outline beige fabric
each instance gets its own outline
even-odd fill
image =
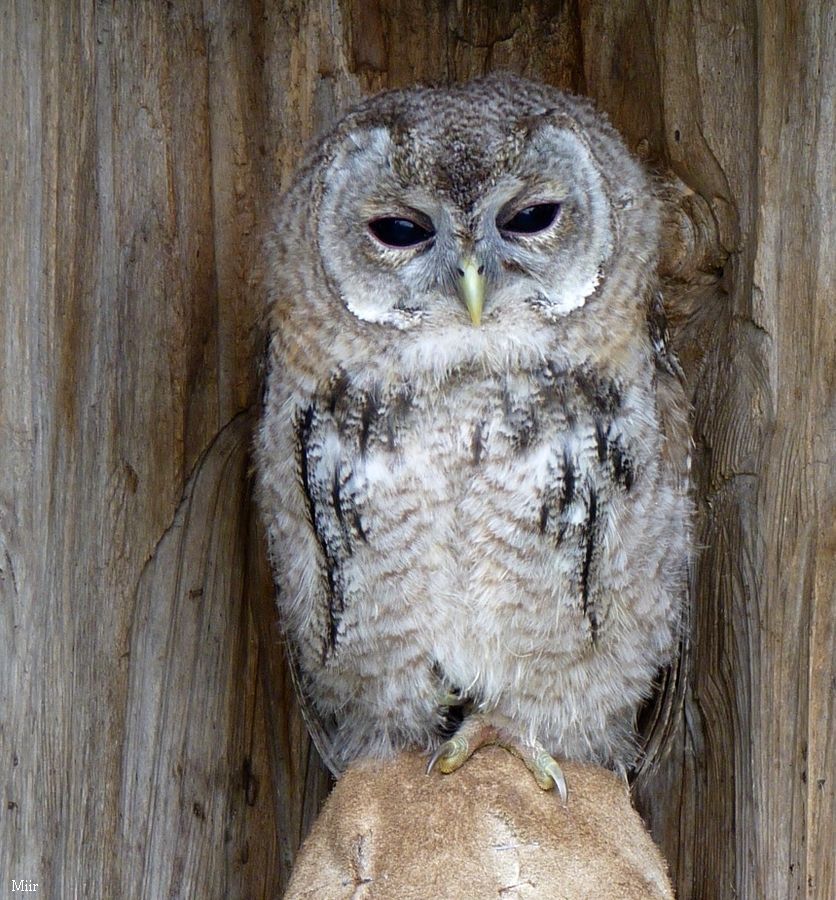
[[[563,763],[570,793],[568,806],[563,806],[555,794],[542,792],[521,762],[503,750],[487,747],[451,776],[425,775],[426,759],[416,754],[405,754],[388,763],[361,763],[352,767],[335,788],[299,855],[285,900],[350,898],[354,900],[455,900],[551,898],[578,900],[637,900],[674,897],[663,860],[630,803],[625,785],[612,773],[599,768]]]

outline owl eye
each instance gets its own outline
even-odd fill
[[[371,221],[368,226],[373,235],[380,241],[388,246],[402,248],[415,246],[424,242],[431,238],[434,234],[433,229],[424,227],[409,219],[397,217],[383,217]]]
[[[533,205],[520,210],[504,223],[498,224],[501,231],[519,234],[533,234],[543,231],[554,223],[560,211],[560,203],[542,203]]]

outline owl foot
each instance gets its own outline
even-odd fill
[[[568,800],[568,791],[564,775],[558,763],[539,742],[526,743],[490,723],[483,716],[471,715],[462,724],[453,736],[441,744],[430,759],[427,770],[428,775],[436,766],[443,774],[452,773],[463,765],[479,748],[491,744],[499,746],[521,759],[532,774],[539,787],[544,790],[556,789],[564,804]]]
[[[441,693],[438,705],[444,708],[449,708],[462,704],[462,699],[458,690],[450,690],[446,690]]]

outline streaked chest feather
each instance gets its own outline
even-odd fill
[[[452,572],[440,589],[453,593],[457,584],[472,594],[493,576],[511,584],[523,569],[553,580],[558,568],[586,618],[594,641],[600,624],[595,579],[611,535],[637,495],[659,491],[656,464],[659,445],[650,390],[624,386],[582,370],[557,371],[547,366],[535,372],[488,378],[464,375],[430,395],[417,395],[407,387],[359,392],[338,372],[312,403],[299,412],[296,428],[299,479],[319,545],[329,600],[330,630],[326,655],[338,645],[345,613],[355,600],[379,593],[385,580],[396,580],[404,593],[427,590],[430,578],[438,589],[438,568]],[[474,545],[496,562],[496,576],[479,564]]]

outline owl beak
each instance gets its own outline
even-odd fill
[[[459,261],[457,269],[457,287],[460,297],[469,311],[472,322],[474,326],[480,325],[482,312],[484,304],[486,287],[486,280],[484,274],[484,266],[480,265],[473,256],[464,256]]]

